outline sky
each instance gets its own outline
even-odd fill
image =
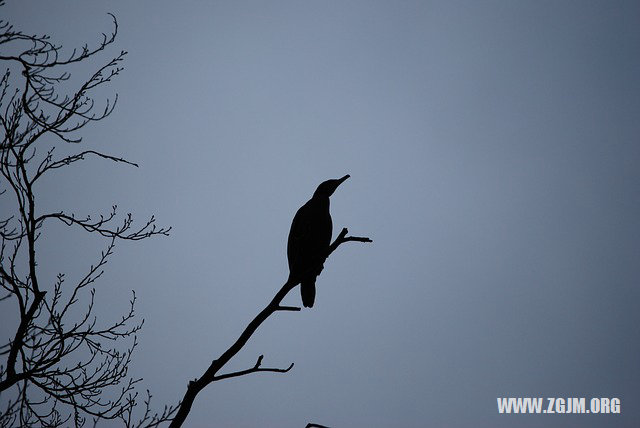
[[[141,222],[153,214],[160,225],[172,226],[171,236],[118,244],[97,290],[98,312],[104,320],[118,319],[135,289],[138,316],[146,320],[130,372],[153,392],[155,405],[177,403],[190,380],[200,376],[272,297],[287,279],[286,240],[293,215],[323,180],[352,175],[330,199],[334,228],[374,239],[372,244],[347,243],[331,256],[318,280],[315,307],[276,315],[266,321],[227,369],[248,369],[262,353],[265,367],[295,367],[287,374],[260,373],[212,384],[197,397],[185,427],[304,427],[309,421],[332,427],[574,427],[631,427],[640,419],[640,263],[640,3],[631,1],[186,1],[114,1],[9,1],[0,14],[25,32],[46,33],[67,49],[97,42],[111,27],[109,12],[117,17],[120,32],[114,46],[75,76],[81,79],[122,50],[128,51],[122,75],[97,94],[106,98],[118,93],[118,106],[109,118],[82,130],[83,145],[138,162],[139,168],[96,160],[60,170],[36,190],[40,209],[105,214],[114,203]],[[51,286],[58,271],[78,279],[108,243],[52,222],[40,241],[40,281]],[[590,397],[619,397],[620,415],[499,415],[497,397]],[[301,305],[297,288],[286,298],[286,304]]]

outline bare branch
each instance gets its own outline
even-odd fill
[[[291,363],[288,368],[284,369],[276,368],[262,368],[261,365],[264,356],[260,355],[254,367],[245,370],[214,376],[213,381],[217,381],[234,377],[242,376],[253,373],[258,372],[266,372],[285,373],[289,371],[293,368],[294,364],[295,363]]]
[[[262,356],[258,359],[258,363],[254,368],[225,375],[217,375],[218,371],[226,365],[246,344],[262,323],[275,312],[285,310],[298,310],[295,308],[281,305],[282,300],[297,284],[288,280],[280,289],[269,303],[247,326],[236,340],[218,359],[214,360],[202,376],[188,383],[188,386],[175,417],[170,424],[171,428],[181,427],[188,415],[198,393],[211,383],[224,378],[240,376],[255,372],[261,362]],[[344,228],[328,249],[325,260],[343,243],[352,241],[359,242],[373,242],[368,238],[347,236],[348,230]],[[319,270],[322,263],[315,269]],[[292,369],[293,363],[287,370]]]
[[[162,412],[158,413],[152,413],[151,406],[152,395],[148,389],[146,392],[146,397],[143,401],[144,407],[144,413],[138,421],[133,421],[133,410],[138,404],[136,401],[138,394],[133,394],[128,397],[130,404],[124,412],[119,417],[122,421],[125,427],[130,428],[152,428],[164,423],[171,421],[172,418],[178,407],[165,405]]]
[[[369,243],[374,242],[370,238],[366,237],[359,237],[347,236],[348,232],[348,228],[343,228],[338,236],[330,246],[328,252],[327,257],[333,253],[338,247],[340,245],[347,242],[358,242]]]
[[[281,311],[301,311],[301,309],[300,307],[286,306],[278,306],[276,309],[276,310]]]
[[[167,236],[172,228],[158,228],[155,224],[155,217],[151,217],[144,226],[129,233],[129,231],[133,224],[132,214],[128,213],[120,226],[113,228],[105,226],[116,216],[117,206],[113,205],[111,213],[106,216],[100,215],[98,220],[93,221],[89,215],[84,218],[77,218],[74,214],[69,215],[62,212],[45,214],[35,219],[35,224],[40,224],[46,220],[51,218],[60,220],[68,226],[76,225],[81,227],[88,232],[94,232],[109,238],[116,238],[124,240],[131,240],[135,241],[145,239],[155,235],[163,235]]]
[[[72,163],[85,159],[85,156],[89,155],[93,155],[116,162],[125,163],[136,167],[140,166],[123,158],[107,155],[96,151],[90,150],[84,151],[80,153],[66,157],[56,161],[51,160],[52,149],[41,163],[36,173],[31,181],[31,183],[35,182],[44,173],[49,170],[55,169],[70,165]]]

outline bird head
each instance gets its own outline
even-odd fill
[[[339,179],[332,179],[325,181],[319,185],[314,194],[314,197],[318,196],[329,197],[332,195],[340,184],[350,177],[348,174]]]

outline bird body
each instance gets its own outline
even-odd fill
[[[299,209],[294,217],[288,238],[287,253],[290,272],[289,277],[289,283],[300,284],[302,301],[305,307],[312,307],[315,299],[315,288],[316,278],[322,271],[324,261],[327,257],[332,235],[332,221],[330,213],[330,196],[341,183],[350,176],[346,175],[340,179],[327,180],[318,187],[312,198]]]

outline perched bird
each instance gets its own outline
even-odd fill
[[[288,238],[287,253],[290,272],[288,282],[295,284],[300,283],[302,302],[305,307],[313,307],[315,296],[315,286],[316,278],[321,272],[329,248],[332,235],[332,221],[330,213],[330,197],[341,183],[351,176],[346,175],[339,179],[330,179],[320,184],[309,201],[304,204],[297,212],[293,220]]]

